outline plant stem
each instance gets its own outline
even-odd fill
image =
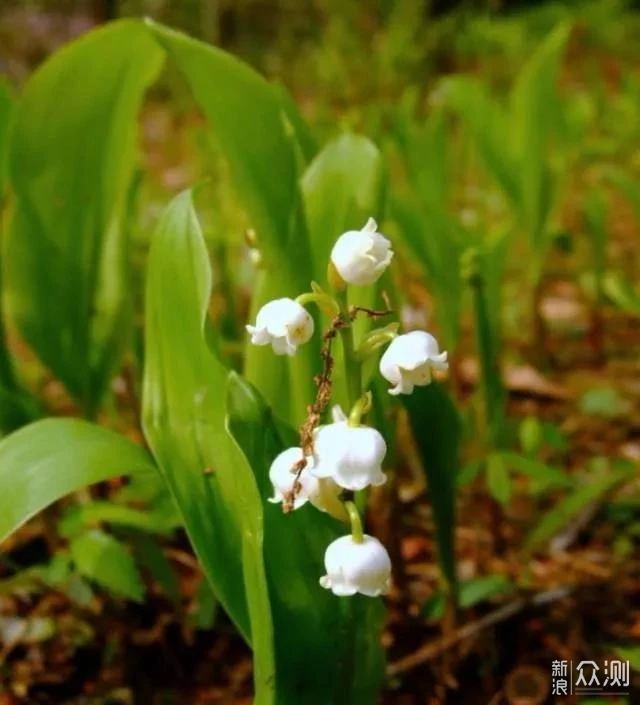
[[[353,501],[347,501],[345,504],[349,517],[351,525],[352,538],[355,543],[362,543],[364,539],[362,524],[359,512]]]
[[[353,327],[350,320],[348,307],[346,290],[337,293],[336,298],[340,306],[341,314],[347,325],[340,328],[340,334],[342,342],[347,391],[348,398],[347,402],[350,411],[362,395],[362,375],[361,364],[356,355],[353,333]]]

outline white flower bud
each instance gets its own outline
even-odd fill
[[[365,534],[361,543],[356,542],[351,535],[344,536],[332,542],[326,550],[324,562],[327,574],[320,578],[320,586],[330,590],[337,596],[349,596],[358,593],[371,597],[375,597],[388,592],[390,586],[391,562],[387,551],[381,543],[375,538]]]
[[[354,491],[361,490],[370,485],[382,485],[386,480],[386,475],[382,472],[381,465],[386,453],[386,444],[382,436],[376,429],[365,426],[350,426],[346,420],[339,420],[334,423],[319,427],[314,434],[314,464],[310,471],[318,478],[330,478],[342,488]]]
[[[362,285],[371,285],[379,278],[390,263],[394,253],[391,249],[391,242],[378,232],[376,223],[371,217],[361,231],[348,231],[340,236],[334,246],[331,253],[331,261],[342,279],[349,284]]]
[[[306,343],[312,336],[314,329],[314,324],[311,316],[301,304],[289,298],[281,298],[267,303],[258,312],[255,326],[247,325],[246,329],[250,334],[252,343],[259,346],[271,344],[274,352],[279,355],[287,355],[292,356],[297,351],[297,346]]]
[[[448,369],[447,352],[440,352],[436,339],[428,333],[423,331],[414,331],[397,337],[391,343],[381,357],[379,368],[381,373],[394,387],[388,391],[391,395],[410,394],[415,386],[426,386],[431,382],[433,370],[442,371]]]
[[[329,513],[337,518],[344,518],[344,508],[338,497],[341,490],[331,479],[320,479],[311,474],[310,469],[313,464],[313,457],[307,457],[307,464],[300,474],[298,479],[300,486],[294,500],[293,506],[294,510],[304,505],[309,501],[318,509]],[[298,447],[292,447],[281,452],[272,463],[269,472],[269,477],[274,489],[274,496],[268,500],[273,503],[283,502],[288,494],[292,491],[295,478],[295,466],[303,458],[303,450]]]

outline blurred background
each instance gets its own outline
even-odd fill
[[[309,144],[331,145],[337,177],[369,152],[376,172],[362,171],[362,192],[379,189],[385,199],[379,223],[396,248],[393,296],[406,329],[429,327],[452,356],[448,387],[461,417],[461,463],[457,478],[456,567],[461,583],[461,609],[456,628],[442,623],[445,600],[436,554],[432,494],[419,456],[400,417],[396,478],[368,517],[374,532],[390,546],[397,566],[385,642],[389,664],[383,703],[601,703],[602,696],[558,699],[551,693],[551,664],[554,659],[621,658],[635,669],[628,695],[606,700],[623,705],[640,702],[640,491],[637,468],[640,460],[640,3],[617,0],[554,2],[206,0],[43,0],[39,2],[0,0],[0,74],[13,95],[57,48],[105,21],[145,15],[233,53],[289,92],[308,126]],[[110,511],[70,501],[52,509],[14,535],[0,556],[0,705],[48,703],[91,704],[250,703],[252,658],[209,592],[167,497],[157,488],[115,484],[100,490],[99,499],[122,506],[144,507],[148,522],[131,513],[112,522]],[[249,220],[234,191],[225,160],[180,75],[169,64],[147,94],[139,120],[139,161],[131,219],[136,336],[99,420],[137,439],[144,264],[154,224],[171,195],[206,178],[198,199],[215,276],[211,315],[223,339],[221,356],[238,368],[255,271]],[[66,559],[67,539],[81,528],[107,524],[133,561],[115,556],[114,568],[134,576],[124,586]],[[74,400],[11,328],[8,343],[34,398],[49,414],[79,413]]]

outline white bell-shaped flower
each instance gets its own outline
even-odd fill
[[[318,478],[330,478],[338,485],[346,490],[359,491],[370,485],[382,485],[387,479],[380,466],[386,453],[386,444],[383,437],[376,429],[362,425],[350,426],[340,408],[334,407],[334,423],[322,426],[316,429],[314,437],[314,463],[310,472]]]
[[[341,537],[331,543],[326,550],[324,561],[327,574],[320,578],[320,585],[338,596],[348,596],[359,593],[373,598],[389,591],[391,579],[391,563],[387,550],[376,538],[364,534],[362,541],[358,542],[350,535]]]
[[[331,479],[320,479],[311,474],[310,469],[313,464],[313,458],[308,456],[306,465],[301,472],[298,478],[300,484],[293,503],[294,510],[309,502],[322,511],[327,512],[338,518],[343,519],[345,514],[344,508],[338,497],[341,490]],[[303,457],[303,450],[299,447],[291,447],[281,452],[272,462],[269,472],[269,478],[274,488],[274,496],[268,500],[273,503],[279,503],[285,501],[292,491],[296,473],[295,468],[297,464]]]
[[[414,331],[398,336],[392,341],[380,359],[379,369],[381,373],[394,387],[388,391],[391,395],[410,394],[415,386],[425,386],[431,382],[433,370],[442,371],[448,369],[447,352],[440,352],[437,340],[427,332],[421,331]]]
[[[274,352],[279,355],[287,355],[292,356],[296,351],[298,346],[307,342],[312,336],[314,329],[314,322],[311,316],[301,304],[289,298],[282,298],[268,302],[258,312],[255,326],[247,325],[246,329],[250,334],[252,343],[259,346],[271,344]]]
[[[349,284],[360,285],[371,285],[379,278],[390,263],[394,253],[391,249],[391,242],[381,234],[377,232],[377,224],[371,217],[360,231],[347,231],[339,237],[331,252],[331,261],[341,278]]]

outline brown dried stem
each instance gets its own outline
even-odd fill
[[[314,402],[307,407],[307,417],[299,429],[302,458],[294,464],[291,470],[294,477],[291,490],[285,495],[282,506],[285,513],[292,511],[294,507],[294,501],[301,488],[300,475],[308,463],[307,457],[313,454],[314,433],[321,420],[322,415],[330,402],[332,394],[332,376],[334,361],[331,352],[333,342],[340,330],[350,326],[359,313],[364,313],[371,318],[382,317],[393,313],[390,307],[385,310],[376,310],[358,306],[352,306],[349,310],[348,318],[339,313],[333,320],[330,327],[323,335],[323,343],[321,349],[322,370],[320,374],[314,377],[317,390]],[[385,304],[389,301],[385,298]]]

